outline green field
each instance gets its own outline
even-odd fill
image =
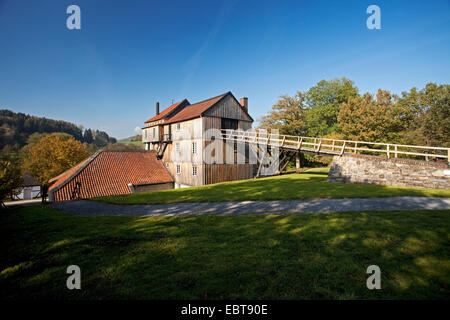
[[[123,195],[96,198],[93,200],[119,204],[153,204],[187,202],[215,202],[251,200],[286,200],[316,198],[358,198],[381,197],[408,196],[450,197],[450,190],[438,189],[409,188],[362,184],[330,183],[326,181],[328,172],[327,167],[317,169],[311,169],[304,173],[282,175],[272,177],[231,182],[197,187]]]
[[[450,211],[368,212],[291,215],[266,215],[171,217],[90,217],[65,214],[44,206],[30,206],[1,212],[0,230],[1,244],[0,279],[1,299],[29,298],[72,299],[447,299],[450,291]],[[380,266],[382,274],[382,290],[367,290],[366,285],[366,268],[373,264]],[[67,290],[66,285],[66,267],[74,264],[81,267],[81,290]]]
[[[143,141],[119,141],[116,143],[128,145],[129,144],[139,146],[143,146],[145,145],[141,142]]]

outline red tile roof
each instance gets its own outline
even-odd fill
[[[195,118],[200,117],[202,113],[213,106],[230,92],[225,93],[216,97],[205,100],[188,106],[176,114],[167,121],[166,120],[165,124],[183,121]]]
[[[169,173],[160,160],[156,159],[156,152],[122,151],[100,151],[62,174],[50,180],[50,184],[49,193],[53,193],[54,201],[70,200],[73,191],[77,183],[80,183],[80,198],[90,198],[92,197],[131,193],[128,184],[138,185],[143,184],[154,184],[172,182],[174,181]]]
[[[163,118],[167,115],[173,110],[186,100],[186,99],[183,100],[178,102],[170,106],[161,112],[160,114],[153,117],[146,121],[144,122],[146,123],[155,121],[159,120]]]

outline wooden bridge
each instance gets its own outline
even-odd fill
[[[430,161],[430,160],[443,161],[450,163],[450,148],[395,144],[335,139],[273,134],[263,130],[252,130],[246,131],[242,130],[224,129],[222,132],[222,138],[252,145],[267,146],[268,148],[279,148],[280,152],[286,151],[288,152],[305,153],[324,156],[341,156],[345,154],[368,154],[385,156],[388,158],[406,158]]]

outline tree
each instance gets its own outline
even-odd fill
[[[93,143],[94,138],[92,132],[92,130],[91,129],[87,129],[84,131],[83,140],[84,142],[89,143],[87,144]]]
[[[403,92],[401,97],[398,102],[399,108],[405,110],[405,118],[408,118],[409,123],[405,130],[404,140],[408,144],[416,144],[425,145],[446,147],[450,146],[450,85],[438,85],[434,83],[428,83],[425,88],[419,91],[415,88],[411,88],[410,92]]]
[[[306,124],[305,117],[306,107],[304,103],[305,101],[305,94],[299,91],[294,96],[284,95],[280,96],[280,100],[274,105],[268,115],[262,117],[259,127],[266,129],[279,129],[280,134],[299,135],[304,135],[306,131]]]
[[[94,138],[94,144],[98,147],[102,147],[106,146],[109,142],[109,138],[108,134],[102,131],[96,130]]]
[[[14,161],[5,159],[2,157],[4,159],[0,159],[0,203],[3,207],[3,202],[7,196],[12,194],[13,190],[20,187],[22,181],[22,177],[20,173],[20,169],[19,168]]]
[[[428,83],[421,93],[421,103],[425,109],[423,125],[423,132],[427,140],[428,144],[440,146],[450,146],[450,85],[437,85],[434,83]]]
[[[324,136],[336,131],[339,111],[341,104],[348,101],[349,97],[356,97],[358,94],[358,89],[354,85],[353,81],[345,78],[340,78],[342,79],[322,80],[308,90],[306,94],[306,103],[309,109],[306,114],[306,118],[309,136],[318,137]]]
[[[82,160],[86,158],[88,154],[85,146],[80,142],[70,136],[56,133],[44,137],[35,145],[29,147],[27,151],[28,152],[28,156],[24,158],[22,167],[24,171],[28,172],[43,184],[46,184],[52,178],[58,175],[77,164]]]
[[[404,126],[404,120],[395,104],[397,97],[389,92],[384,90],[379,89],[375,100],[371,94],[367,93],[362,96],[350,97],[347,103],[342,103],[338,117],[338,125],[339,131],[345,139],[373,142],[401,142]]]

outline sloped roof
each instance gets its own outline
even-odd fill
[[[24,175],[22,185],[20,185],[24,187],[35,186],[39,186],[42,184],[30,174],[26,172]]]
[[[165,123],[165,124],[183,121],[199,117],[201,116],[201,114],[210,108],[218,102],[224,97],[232,92],[227,92],[227,93],[205,100],[188,106],[170,118]]]
[[[170,106],[161,112],[160,114],[153,117],[146,121],[144,122],[146,123],[155,121],[159,120],[163,118],[176,108],[185,101],[188,102],[187,99],[182,100]]]
[[[83,198],[131,193],[128,183],[135,185],[165,183],[174,181],[162,162],[156,158],[156,152],[126,151],[100,151],[62,174],[50,180],[50,185],[49,192],[58,193],[56,201],[66,200],[70,200],[70,194],[73,190],[74,185],[78,182],[80,183],[80,197]]]

